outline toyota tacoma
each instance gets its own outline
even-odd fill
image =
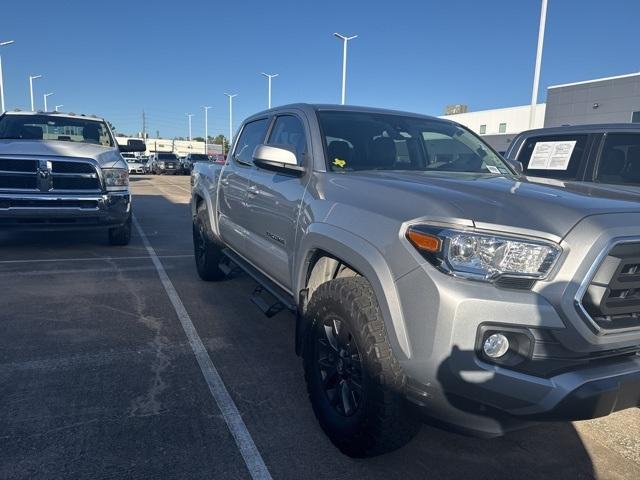
[[[57,113],[8,112],[0,116],[0,229],[67,229],[100,228],[107,230],[109,242],[114,245],[127,245],[131,235],[131,195],[129,191],[128,167],[120,152],[145,151],[144,142],[132,140],[118,148],[108,124],[104,120],[89,116]]]
[[[467,433],[493,437],[537,421],[591,419],[640,404],[640,204],[636,195],[581,183],[563,184],[524,178],[476,135],[454,122],[420,115],[367,108],[299,104],[276,108],[252,116],[242,123],[226,164],[196,163],[192,175],[193,232],[197,272],[203,280],[221,280],[241,267],[259,283],[252,299],[269,316],[286,307],[296,314],[295,349],[302,358],[310,402],[321,427],[339,449],[350,456],[369,456],[390,451],[406,443],[418,429],[420,415]]]

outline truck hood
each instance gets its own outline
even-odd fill
[[[514,231],[523,229],[548,234],[562,238],[583,218],[590,215],[610,213],[640,212],[640,193],[587,183],[549,181],[545,179],[460,173],[380,171],[368,171],[343,174],[329,174],[330,178],[326,188],[331,190],[327,197],[338,201],[404,221],[426,216],[447,219],[458,219],[472,221],[476,226],[488,228],[502,226]]]
[[[82,158],[94,160],[101,168],[126,168],[126,164],[122,158],[117,148],[85,143],[77,143],[65,141],[49,140],[0,140],[0,156],[7,155],[23,157],[36,156],[46,156],[63,157]]]

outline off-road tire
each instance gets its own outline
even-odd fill
[[[406,444],[419,430],[420,422],[413,418],[407,410],[402,394],[405,378],[401,368],[393,354],[375,295],[369,283],[362,277],[351,277],[331,280],[323,284],[314,292],[307,309],[306,318],[308,324],[303,355],[305,375],[309,397],[315,414],[322,428],[331,440],[344,454],[354,457],[369,457],[392,451]],[[358,349],[362,373],[362,397],[355,414],[351,416],[341,416],[331,404],[324,387],[318,361],[323,322],[336,317],[345,322]]]
[[[127,221],[121,226],[108,229],[108,236],[109,244],[113,246],[125,246],[130,243],[132,227],[132,220],[130,215]]]
[[[215,281],[225,278],[225,273],[220,269],[219,264],[223,257],[222,250],[222,246],[212,238],[208,213],[205,204],[198,205],[196,216],[193,222],[193,233],[194,253],[196,266],[199,277],[205,281]]]

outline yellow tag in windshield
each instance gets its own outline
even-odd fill
[[[341,159],[335,158],[332,164],[341,168],[344,168],[346,164],[346,161]]]

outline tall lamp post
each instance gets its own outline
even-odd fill
[[[544,39],[548,0],[542,0],[541,13],[539,27],[538,39],[534,75],[532,94],[530,112],[529,129],[534,128],[536,110],[536,106],[538,98],[538,93],[543,47]]]
[[[334,37],[335,36],[343,41],[343,55],[342,78],[342,87],[341,104],[343,105],[345,104],[346,90],[346,76],[347,54],[347,47],[348,41],[357,38],[357,35],[351,36],[346,36],[338,33],[334,33]]]
[[[48,112],[48,105],[47,98],[52,95],[54,94],[52,93],[46,93],[43,95],[44,105],[44,111],[47,112]]]
[[[272,105],[271,99],[272,95],[271,96],[272,88],[272,78],[276,78],[279,74],[269,74],[262,72],[261,75],[262,75],[268,79],[268,109],[271,109],[271,105]]]
[[[33,88],[33,80],[37,79],[42,78],[42,75],[31,75],[30,77],[29,75],[30,91],[31,111],[35,111],[34,97]]]
[[[230,94],[226,93],[223,95],[226,95],[229,99],[229,137],[228,139],[230,149],[232,144],[233,126],[233,98],[239,94]]]
[[[190,142],[192,139],[192,120],[193,114],[186,114],[188,118],[188,136]]]
[[[208,110],[212,108],[213,107],[208,106],[204,106],[205,120],[205,148],[204,146],[205,152],[204,150],[205,155],[208,155]]]
[[[64,106],[63,104],[59,104],[61,105],[56,105],[54,109],[54,111],[58,112],[60,108]]]
[[[0,55],[0,114],[3,114],[5,111],[4,84],[3,83],[2,58]],[[0,47],[10,45],[16,42],[12,41],[14,40],[8,41],[0,42]]]

